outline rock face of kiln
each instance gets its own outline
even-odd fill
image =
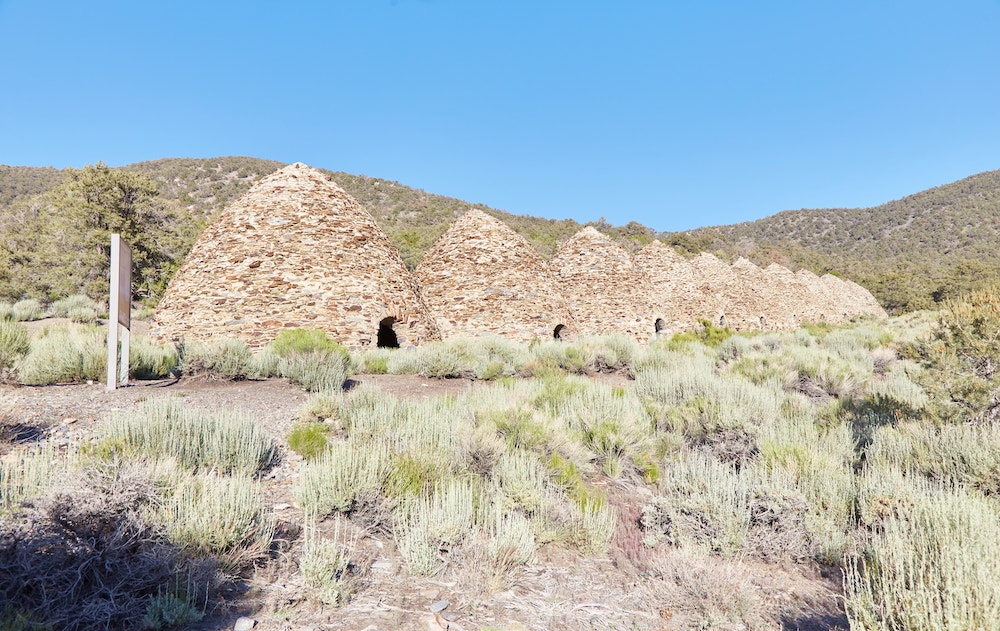
[[[428,252],[414,273],[425,302],[433,315],[444,338],[460,336],[475,337],[494,335],[517,341],[552,338],[557,327],[567,327],[566,332],[572,331],[573,327],[566,304],[546,262],[526,239],[498,220],[478,210],[471,210],[456,221]]]
[[[598,335],[618,332],[627,334],[641,341],[646,341],[655,334],[656,311],[650,303],[650,290],[647,280],[634,265],[628,253],[608,237],[590,226],[580,231],[561,246],[552,261],[551,266],[567,303],[578,333],[585,335]]]
[[[650,290],[650,300],[654,307],[656,317],[662,320],[662,334],[671,334],[695,328],[699,318],[711,318],[718,309],[714,296],[706,294],[702,289],[700,280],[689,262],[672,248],[655,239],[634,255],[634,263],[640,274],[647,279]]]
[[[301,327],[324,330],[334,339],[352,348],[376,346],[381,328],[383,340],[393,337],[402,348],[441,338],[423,302],[416,284],[397,251],[369,213],[324,174],[297,162],[263,179],[244,196],[224,210],[202,234],[170,284],[152,322],[151,333],[162,339],[208,339],[222,337],[243,337],[251,347],[260,347],[272,341],[283,328]]]

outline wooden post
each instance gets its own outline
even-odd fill
[[[119,381],[123,384],[128,384],[129,361],[131,292],[131,276],[132,260],[130,248],[122,240],[119,234],[111,234],[111,262],[109,292],[108,335],[107,391],[115,390]],[[119,332],[121,332],[121,355],[119,364],[118,350]]]

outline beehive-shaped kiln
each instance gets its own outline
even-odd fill
[[[161,339],[207,339],[219,337],[243,337],[253,348],[267,344],[284,328],[299,327],[323,330],[340,343],[353,348],[381,345],[405,347],[440,338],[438,332],[399,253],[368,212],[324,174],[298,162],[271,174],[223,211],[201,235],[170,284],[153,319],[152,332]]]
[[[636,268],[627,252],[591,226],[583,229],[560,246],[550,265],[568,305],[577,332],[586,335],[625,333],[641,341],[646,341],[655,334],[655,311],[650,302],[650,290],[646,279]]]
[[[573,330],[567,306],[546,262],[526,239],[499,220],[478,210],[470,210],[455,222],[426,254],[413,274],[421,287],[423,299],[434,316],[443,337],[496,335],[522,342],[553,337],[557,333],[561,337]]]
[[[657,319],[663,319],[661,334],[670,334],[695,328],[699,318],[711,318],[718,309],[716,301],[702,290],[701,283],[694,269],[685,258],[672,248],[655,239],[634,255],[634,262],[637,269],[647,280],[650,288],[651,301]]]

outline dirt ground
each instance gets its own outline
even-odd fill
[[[749,614],[742,625],[721,619],[718,625],[698,628],[739,629],[777,628],[811,630],[848,627],[839,605],[840,573],[811,565],[773,565],[750,560],[714,562],[706,566],[677,556],[647,563],[619,550],[601,558],[586,557],[557,546],[541,546],[535,563],[517,570],[511,589],[487,595],[463,569],[462,559],[443,550],[444,569],[431,578],[410,577],[386,533],[357,531],[357,557],[360,561],[355,593],[345,607],[322,607],[309,600],[294,563],[303,516],[293,503],[291,492],[302,459],[288,449],[285,438],[308,394],[281,379],[235,382],[187,378],[133,384],[108,393],[102,384],[62,385],[38,387],[0,385],[0,457],[18,445],[53,441],[56,446],[69,446],[95,437],[108,416],[160,396],[181,396],[187,406],[207,411],[245,410],[261,422],[277,445],[278,463],[265,474],[266,492],[276,517],[278,536],[285,538],[287,551],[232,588],[226,606],[190,629],[201,631],[232,629],[240,616],[251,617],[259,631],[341,629],[387,630],[542,629],[686,629],[706,618],[705,610],[731,611],[734,606],[765,608],[774,615],[758,619]],[[474,385],[470,380],[436,380],[410,375],[364,375],[353,377],[348,387],[366,383],[408,399],[459,393]],[[633,532],[640,499],[620,498],[620,533]],[[442,613],[432,614],[429,606],[444,599],[450,603]]]

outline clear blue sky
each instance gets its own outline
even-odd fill
[[[985,170],[1000,169],[1000,0],[904,1],[640,1],[387,0],[254,2],[0,0],[0,164],[67,167],[102,161],[114,165],[168,157],[252,156],[374,176],[518,213],[624,223],[633,220],[670,231],[755,219],[789,208],[871,206]]]

